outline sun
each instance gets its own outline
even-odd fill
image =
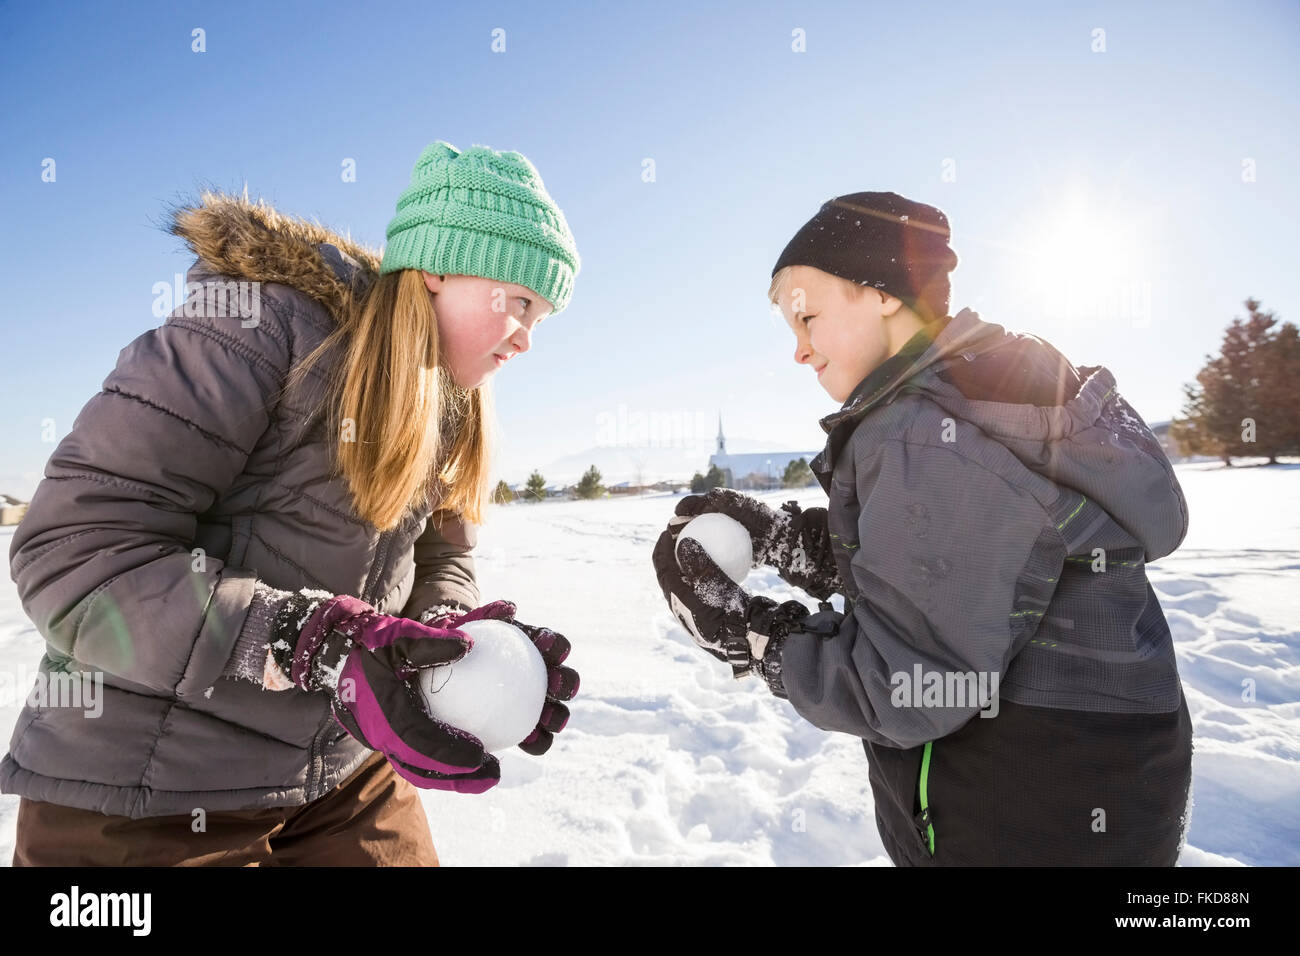
[[[1059,207],[1044,216],[1036,238],[1026,249],[1036,282],[1050,287],[1073,286],[1083,283],[1110,283],[1124,279],[1130,273],[1139,256],[1135,235],[1135,224],[1090,204],[1076,193]]]
[[[1150,214],[1131,203],[1124,204],[1076,184],[1034,205],[1017,231],[1015,272],[1018,283],[1046,314],[1068,321],[1117,319],[1140,322],[1145,303],[1149,303],[1152,272],[1152,251],[1156,240]]]

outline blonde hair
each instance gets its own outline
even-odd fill
[[[778,299],[795,266],[791,265],[782,268],[773,276],[768,292],[768,299],[772,305],[779,305]],[[852,300],[860,299],[865,293],[868,287],[841,277],[832,275],[831,278],[837,281],[845,290],[848,297]],[[883,297],[889,295],[882,290],[876,289]]]
[[[489,496],[489,471],[494,418],[490,381],[470,390],[457,386],[443,363],[435,308],[419,269],[404,269],[377,276],[367,288],[347,292],[338,325],[289,375],[284,391],[300,386],[310,367],[336,344],[343,349],[342,357],[330,371],[323,405],[328,411],[327,425],[333,476],[345,475],[359,515],[383,532],[398,525],[408,509],[426,503],[436,510],[451,510],[477,525],[482,522]]]

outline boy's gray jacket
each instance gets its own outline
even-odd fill
[[[829,496],[828,522],[845,595],[845,616],[835,636],[791,633],[781,651],[782,680],[793,707],[815,725],[893,747],[913,747],[959,729],[992,697],[1040,707],[1125,713],[1167,713],[1178,709],[1181,690],[1169,628],[1145,572],[1145,563],[1175,551],[1187,533],[1188,508],[1173,469],[1153,433],[1119,394],[1112,373],[1103,366],[1075,368],[1049,344],[1031,335],[1011,333],[966,309],[929,325],[860,384],[840,411],[820,421],[829,441],[811,465]]]
[[[236,642],[266,635],[268,601],[305,586],[360,597],[384,613],[413,617],[437,603],[479,604],[471,554],[477,529],[437,506],[410,511],[395,529],[382,533],[355,513],[344,478],[331,478],[323,414],[315,413],[333,353],[312,370],[308,387],[289,397],[277,397],[287,374],[334,326],[349,286],[374,280],[380,256],[330,231],[240,197],[208,195],[198,204],[173,210],[169,226],[199,257],[186,279],[203,286],[165,320],[124,347],[113,370],[55,449],[10,547],[10,569],[24,608],[48,646],[0,767],[0,792],[129,817],[300,805],[321,797],[370,755],[333,719],[325,694],[263,690],[259,684],[226,676]],[[221,282],[245,281],[242,312],[220,301]],[[60,697],[73,683],[51,672],[80,674],[82,699]]]

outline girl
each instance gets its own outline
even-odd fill
[[[171,210],[169,228],[196,252],[182,307],[123,349],[116,367],[54,452],[11,546],[11,571],[25,609],[47,642],[37,688],[95,685],[103,697],[94,713],[68,704],[81,695],[32,693],[0,767],[0,792],[21,794],[14,864],[438,864],[416,787],[479,794],[499,781],[499,763],[474,736],[426,716],[414,690],[418,669],[458,661],[472,644],[458,625],[482,617],[513,621],[513,603],[480,604],[471,555],[487,498],[491,378],[507,361],[528,350],[537,324],[567,306],[580,263],[568,225],[526,157],[477,146],[463,152],[440,140],[423,150],[388,228],[384,256],[328,231],[239,197],[204,191],[201,204]],[[548,698],[522,750],[541,755],[564,725],[579,682],[562,635],[518,621],[548,662]]]

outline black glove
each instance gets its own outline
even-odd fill
[[[774,511],[759,500],[726,488],[715,488],[703,495],[686,496],[677,504],[676,515],[693,517],[708,512],[725,514],[742,524],[751,535],[754,565],[771,565],[783,580],[804,590],[822,602],[842,589],[827,524],[827,508],[815,507],[805,511],[793,500],[783,504],[780,511]]]
[[[759,656],[751,662],[751,671],[764,679],[773,694],[782,698],[787,698],[782,670],[783,647],[790,633],[811,633],[825,638],[837,634],[844,615],[835,611],[829,602],[820,602],[818,611],[810,614],[800,603],[799,614],[787,609],[788,605],[799,603],[789,602],[779,605],[769,599],[760,596],[753,598],[753,602],[766,602],[766,606],[750,606],[750,630],[764,630],[769,634]]]
[[[660,587],[672,611],[697,644],[713,656],[730,664],[736,678],[752,673],[768,678],[762,667],[771,641],[794,631],[808,630],[806,623],[816,624],[813,633],[834,634],[838,624],[824,616],[824,612],[835,614],[825,602],[818,615],[811,615],[801,602],[792,600],[779,604],[767,597],[750,595],[728,578],[695,540],[685,539],[677,550],[677,535],[690,517],[678,516],[671,521],[656,543],[652,557]]]

